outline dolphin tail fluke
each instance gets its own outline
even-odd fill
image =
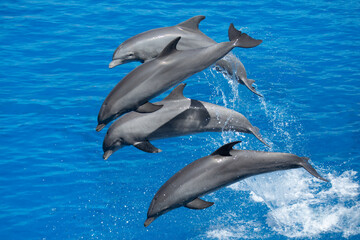
[[[270,146],[262,137],[260,133],[260,132],[259,128],[255,127],[254,126],[251,130],[251,131],[255,137],[267,146],[270,147]]]
[[[263,95],[259,94],[256,90],[252,85],[255,81],[256,80],[250,79],[245,80],[247,81],[243,81],[245,86],[252,92],[261,97],[263,97]]]
[[[230,59],[234,61],[238,61],[236,69],[236,79],[240,84],[244,85],[251,91],[257,95],[261,97],[263,97],[261,94],[257,93],[255,88],[251,85],[256,81],[252,79],[248,79],[246,75],[246,71],[242,63],[235,57],[231,57]],[[234,75],[233,67],[232,63],[231,65],[228,60],[223,58],[223,59],[218,60],[216,63],[216,70],[223,73],[225,75],[230,75],[230,76]]]
[[[189,208],[190,209],[200,210],[203,209],[207,208],[213,205],[215,203],[213,202],[208,202],[203,200],[199,198],[197,198],[192,201],[186,204],[185,207]]]
[[[324,181],[329,182],[328,180],[320,176],[314,168],[310,165],[308,161],[310,159],[306,157],[300,157],[302,161],[301,160],[300,165],[304,168],[311,174],[315,177],[319,179]]]
[[[234,45],[238,47],[247,48],[252,48],[257,46],[262,43],[262,40],[258,40],[251,37],[245,33],[243,33],[235,28],[233,24],[231,23],[229,27],[228,33],[229,39],[230,41],[234,41]]]

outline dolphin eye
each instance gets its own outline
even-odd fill
[[[111,146],[116,146],[117,143],[118,145],[119,140],[117,138],[116,140],[112,142]]]
[[[136,55],[132,52],[130,53],[128,53],[128,57],[134,57]]]

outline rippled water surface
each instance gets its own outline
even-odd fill
[[[289,238],[306,239],[360,239],[360,189],[359,184],[360,156],[360,5],[358,1],[205,1],[42,1],[5,1],[0,2],[0,79],[1,83],[0,102],[0,160],[0,239],[285,239]],[[154,145],[164,151],[158,154],[144,153],[131,146],[118,151],[106,161],[102,160],[102,141],[106,131],[95,132],[98,111],[104,99],[118,81],[140,63],[132,63],[108,69],[113,52],[119,44],[134,35],[153,28],[174,25],[196,15],[205,15],[206,19],[199,25],[202,31],[217,41],[228,41],[227,30],[231,21],[238,28],[263,42],[260,46],[250,49],[234,49],[233,53],[239,57],[245,66],[249,77],[256,80],[256,87],[265,98],[259,98],[242,86],[211,69],[196,74],[186,80],[185,95],[194,99],[216,103],[241,112],[256,126],[271,146],[270,150],[250,135],[230,133],[210,133],[153,141]],[[330,183],[320,182],[303,169],[292,170],[261,175],[244,180],[204,197],[208,201],[216,202],[213,207],[200,211],[179,208],[160,217],[147,228],[143,227],[148,207],[158,188],[175,173],[189,163],[212,152],[218,147],[233,140],[243,140],[236,148],[288,152],[311,158],[311,163]],[[167,92],[153,100],[161,100]]]

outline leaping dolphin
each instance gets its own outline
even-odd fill
[[[259,129],[255,127],[241,114],[233,110],[210,103],[195,100],[184,97],[183,90],[186,84],[182,83],[173,90],[166,98],[159,102],[153,103],[163,107],[152,113],[147,113],[131,112],[124,115],[113,123],[108,130],[103,142],[104,159],[106,160],[109,156],[122,147],[132,145],[141,150],[146,152],[155,153],[162,151],[154,146],[148,141],[159,139],[204,132],[210,132],[233,131],[248,133],[252,134],[262,142],[268,146],[259,133]]]
[[[158,217],[176,208],[183,206],[192,209],[206,209],[215,203],[202,200],[200,197],[248,177],[260,174],[281,170],[293,169],[302,167],[315,177],[324,181],[328,181],[319,175],[313,167],[308,162],[308,158],[304,157],[299,157],[293,154],[286,153],[268,152],[241,150],[234,150],[232,147],[240,141],[229,143],[221,147],[210,155],[199,159],[186,166],[169,179],[158,191],[155,195],[150,205],[144,225],[146,227]]]
[[[158,56],[169,42],[180,35],[181,39],[177,46],[178,50],[186,50],[207,47],[218,43],[199,30],[199,24],[206,16],[196,16],[174,26],[154,29],[144,32],[130,38],[118,46],[113,55],[112,61],[109,65],[109,69],[119,65],[130,62],[135,61],[145,62]],[[233,54],[230,53],[226,55],[226,57],[219,60],[215,63],[217,70],[224,70],[228,75],[232,76],[234,75],[238,82],[244,85],[251,91],[260,96],[252,85],[255,81],[247,78],[246,70],[240,60]]]
[[[258,45],[263,41],[254,39],[244,33],[230,27],[229,32],[229,42],[224,42],[215,44],[209,47],[179,51],[176,47],[181,37],[177,37],[167,45],[158,57],[139,66],[133,70],[120,81],[108,95],[102,105],[98,117],[98,125],[96,129],[98,132],[108,123],[125,113],[136,109],[141,112],[152,112],[161,108],[146,102],[194,74],[203,70],[208,67],[228,53],[235,47],[250,48]]]

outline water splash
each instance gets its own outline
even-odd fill
[[[217,239],[221,240],[232,239],[259,239],[270,236],[267,234],[263,235],[264,229],[260,222],[250,221],[248,222],[238,219],[242,217],[236,215],[233,213],[228,215],[226,218],[221,218],[221,222],[232,222],[233,224],[229,226],[228,224],[222,224],[220,223],[215,227],[207,232],[205,237],[208,239]]]
[[[234,184],[228,187],[239,194],[248,193],[248,201],[255,203],[260,203],[266,206],[267,212],[263,219],[259,218],[249,221],[244,220],[243,209],[234,209],[232,213],[226,213],[215,220],[206,233],[206,238],[217,239],[251,239],[266,238],[279,234],[289,238],[317,237],[322,234],[339,233],[345,238],[360,234],[360,209],[359,198],[360,188],[356,180],[357,172],[352,171],[336,174],[328,174],[327,178],[330,180],[330,184],[324,184],[302,169],[296,169],[282,172],[278,172],[256,176]],[[304,141],[302,133],[303,129],[297,118],[291,114],[287,106],[277,106],[260,98],[253,109],[261,109],[253,114],[263,116],[267,124],[268,130],[265,134],[272,147],[269,151],[293,152],[295,150],[305,152],[297,143]],[[245,103],[240,97],[238,91],[239,83],[225,75],[227,84],[222,80],[220,84],[215,72],[211,70],[206,76],[210,86],[215,89],[214,93],[211,97],[215,103],[238,111],[242,109],[249,111]],[[220,139],[208,139],[219,146],[224,143],[241,139],[246,139],[240,144],[243,149],[251,146],[242,133],[228,132],[223,132]]]
[[[323,189],[322,183],[308,175],[308,173],[300,169],[279,173],[266,174],[258,176],[233,184],[229,188],[241,195],[246,191],[249,195],[248,202],[263,203],[268,209],[265,218],[265,226],[261,216],[253,216],[254,220],[246,221],[243,213],[246,209],[234,209],[232,214],[227,213],[220,218],[215,220],[215,224],[211,225],[207,233],[207,237],[214,239],[255,239],[271,237],[268,230],[274,234],[279,234],[291,238],[301,238],[318,237],[322,234],[339,233],[346,238],[360,234],[360,206],[359,201],[360,187],[356,180],[357,176],[357,172],[353,171],[347,171],[338,176],[333,174],[328,174],[327,177],[331,183],[331,187]]]
[[[281,234],[288,237],[314,237],[324,233],[342,233],[342,237],[348,237],[352,235],[360,234],[360,206],[358,200],[360,186],[354,180],[357,173],[353,171],[347,171],[339,176],[335,176],[331,174],[327,175],[332,184],[331,188],[323,190],[319,190],[319,186],[314,187],[307,179],[297,178],[297,182],[287,198],[282,205],[275,201],[271,207],[267,217],[267,223],[272,229]]]

